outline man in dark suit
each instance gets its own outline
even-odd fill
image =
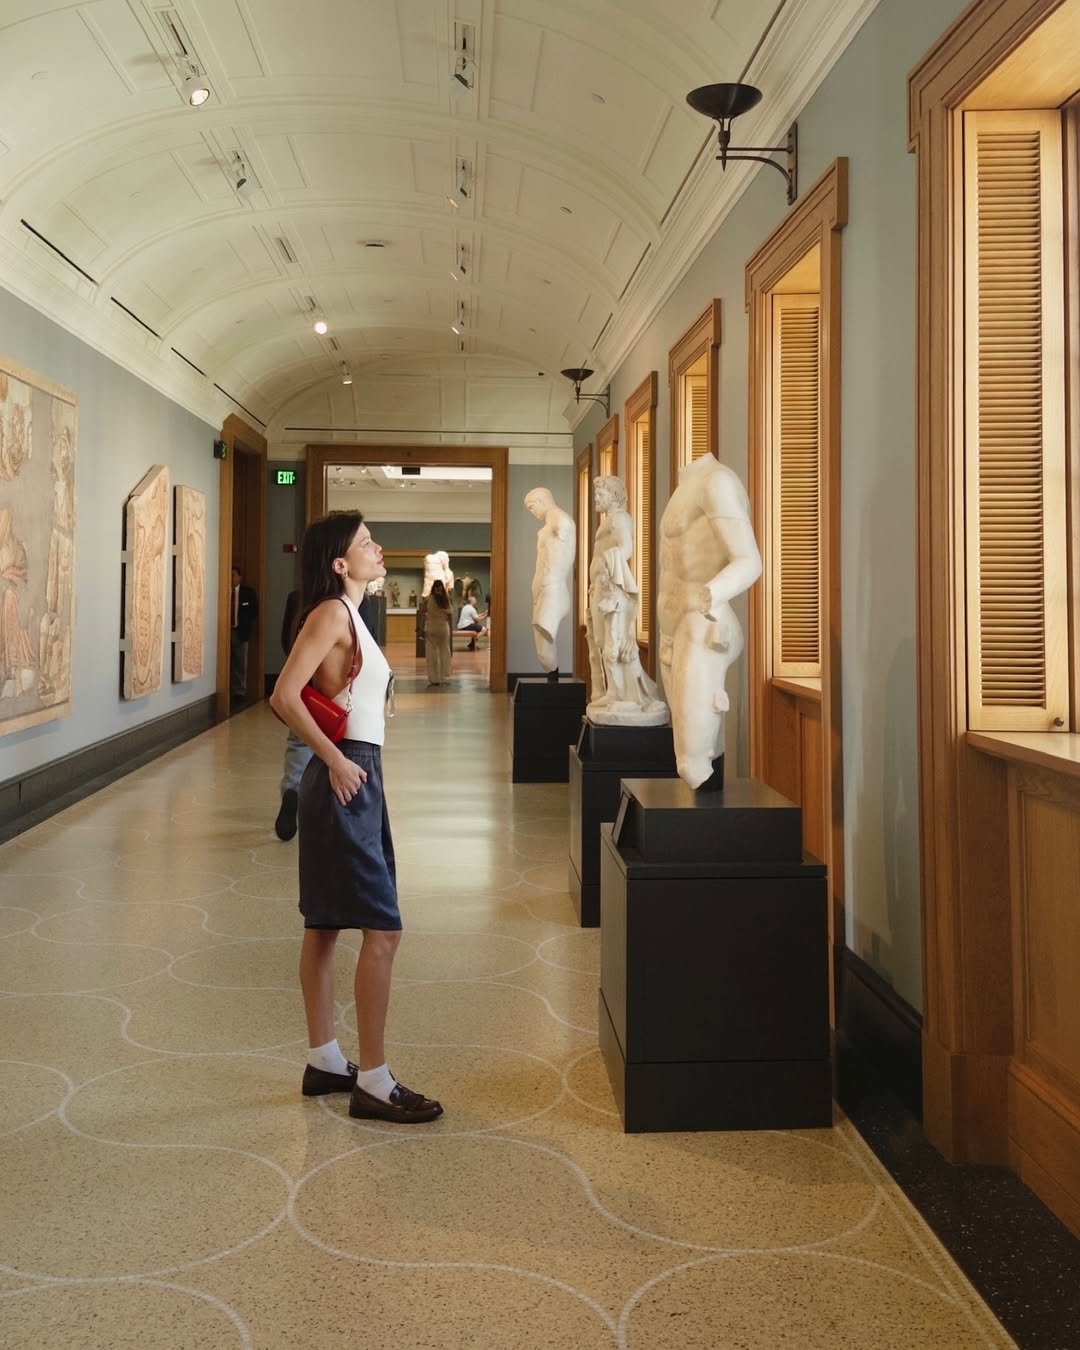
[[[234,700],[242,701],[247,695],[248,646],[257,624],[258,614],[258,601],[256,591],[251,587],[243,584],[241,569],[235,564],[232,569],[231,614],[231,672],[230,685],[231,695]]]

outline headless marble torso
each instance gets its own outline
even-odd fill
[[[576,543],[573,519],[552,501],[544,510],[544,524],[537,535],[537,559],[532,585],[534,639],[541,668],[549,672],[556,671],[558,664],[556,643],[559,626],[571,611],[571,597],[569,585],[576,552]]]
[[[665,508],[660,525],[659,652],[665,690],[670,704],[678,772],[693,789],[710,780],[714,757],[723,751],[724,715],[730,705],[724,685],[728,668],[742,651],[744,635],[729,601],[746,590],[761,573],[761,559],[753,535],[746,492],[736,474],[708,454],[681,471],[679,484]]]

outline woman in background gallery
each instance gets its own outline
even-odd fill
[[[386,574],[382,553],[359,512],[335,512],[309,525],[303,540],[301,562],[302,611],[298,633],[270,700],[272,708],[314,752],[301,781],[298,800],[300,905],[305,927],[299,965],[308,1030],[309,1052],[302,1084],[304,1096],[351,1092],[349,1116],[415,1124],[441,1116],[442,1106],[396,1082],[385,1061],[384,1037],[393,962],[401,937],[393,846],[383,791],[381,755],[392,676],[384,656],[359,616],[358,607],[369,582]],[[335,1037],[334,954],[340,930],[359,928],[364,933],[354,981],[359,1047],[357,1064],[347,1061]],[[302,700],[301,692],[308,683],[349,711],[343,739],[335,743],[322,732]]]
[[[452,612],[451,603],[442,580],[434,580],[426,605],[424,635],[429,685],[441,685],[449,679],[451,659],[451,634]]]

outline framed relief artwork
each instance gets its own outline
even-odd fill
[[[72,683],[71,661],[74,614],[75,465],[77,425],[77,395],[0,356],[0,737],[68,714],[71,709]]]
[[[203,674],[206,550],[205,495],[201,492],[178,484],[174,490],[173,637],[173,681],[178,682],[191,680]]]
[[[162,682],[166,625],[166,589],[169,536],[169,469],[156,464],[147,473],[128,497],[124,512],[123,601],[121,640],[121,687],[123,698],[140,698],[159,689]]]

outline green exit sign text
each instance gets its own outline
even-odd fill
[[[296,480],[296,473],[292,470],[278,470],[276,473],[276,479],[277,485],[294,485]]]

